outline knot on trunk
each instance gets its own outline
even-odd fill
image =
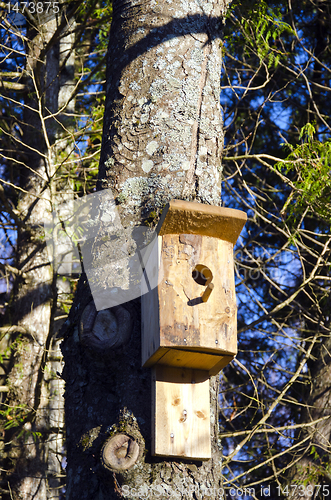
[[[140,448],[138,443],[131,437],[125,434],[116,434],[107,440],[102,449],[101,454],[101,460],[104,467],[113,471],[123,471],[131,468],[136,462],[140,453]]]
[[[98,312],[92,300],[85,308],[82,314],[80,322],[80,339],[83,344],[95,351],[102,352],[106,352],[112,349],[115,349],[121,346],[129,340],[131,334],[132,324],[132,320],[130,312],[126,310],[123,306],[116,306],[110,309],[102,310]]]

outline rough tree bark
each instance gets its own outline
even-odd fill
[[[220,104],[220,34],[227,3],[222,0],[195,0],[189,3],[182,0],[155,1],[119,0],[113,2],[113,16],[108,55],[107,92],[102,149],[99,173],[99,188],[111,189],[117,202],[124,232],[129,240],[133,226],[156,223],[161,210],[170,199],[194,200],[213,205],[221,205],[221,156],[223,140]],[[210,380],[212,459],[204,462],[157,459],[151,456],[151,371],[141,367],[140,322],[140,299],[122,305],[132,322],[130,337],[118,347],[101,352],[82,343],[79,330],[84,331],[86,322],[94,323],[98,318],[85,275],[82,275],[75,301],[63,331],[65,338],[62,347],[65,360],[64,378],[66,382],[65,400],[67,440],[67,495],[68,500],[79,499],[147,498],[219,498],[221,485],[221,449],[218,439],[217,376]],[[120,437],[119,449],[127,450],[118,469],[109,470],[101,461],[100,454],[107,437],[127,434],[139,445],[139,453]]]

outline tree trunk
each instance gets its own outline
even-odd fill
[[[108,54],[107,92],[102,150],[99,173],[99,188],[113,190],[126,237],[132,243],[132,227],[144,224],[155,224],[162,209],[170,199],[194,200],[213,205],[221,205],[220,175],[221,171],[220,157],[223,143],[221,114],[219,101],[221,56],[220,49],[220,32],[226,4],[219,0],[184,3],[178,0],[159,3],[153,0],[143,2],[118,0],[113,3],[113,19]],[[133,324],[130,338],[119,347],[100,353],[84,346],[80,341],[81,315],[93,324],[99,314],[91,304],[92,296],[84,274],[77,289],[75,302],[64,330],[65,339],[62,346],[65,363],[63,375],[66,382],[65,400],[67,439],[67,485],[66,496],[69,500],[80,499],[147,498],[221,498],[221,451],[218,435],[217,376],[210,380],[212,458],[205,462],[151,457],[151,371],[141,366],[140,298],[125,303],[124,307]],[[130,449],[118,469],[109,470],[99,456],[108,437],[124,433],[132,437],[140,449]],[[101,270],[99,278],[109,284],[108,278]]]

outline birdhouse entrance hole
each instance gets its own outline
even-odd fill
[[[197,264],[194,268],[192,272],[192,277],[196,283],[203,286],[207,286],[212,280],[213,279],[213,275],[210,269],[206,266],[201,264]]]

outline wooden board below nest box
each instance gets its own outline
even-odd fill
[[[157,456],[179,457],[183,458],[203,460],[211,458],[210,427],[209,375],[206,371],[181,369],[158,365],[152,369],[152,385],[153,389],[152,400],[152,455]]]
[[[146,276],[159,274],[159,285],[142,296],[142,362],[145,367],[157,364],[206,370],[212,375],[217,373],[237,354],[237,338],[236,333],[237,311],[234,283],[233,243],[218,238],[193,234],[166,234],[160,236],[156,252],[149,261],[146,267]],[[214,285],[207,302],[202,301],[202,297],[209,283]]]

